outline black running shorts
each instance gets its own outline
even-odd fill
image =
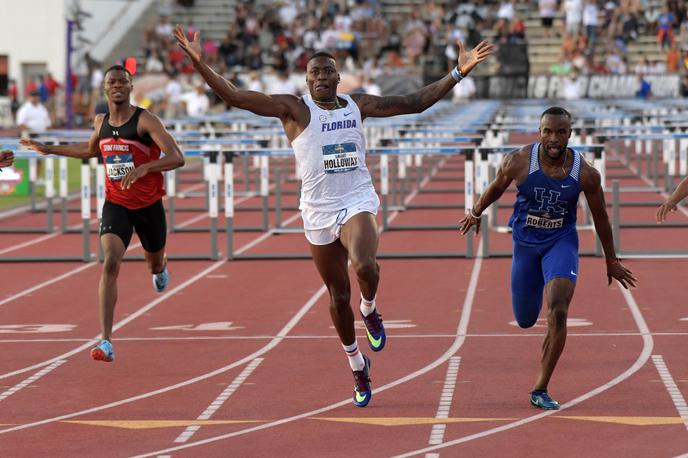
[[[119,236],[127,248],[135,229],[145,251],[152,253],[156,252],[164,248],[166,241],[166,216],[161,199],[148,207],[132,210],[106,200],[103,207],[100,235],[111,233]]]

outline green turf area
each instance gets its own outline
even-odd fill
[[[68,191],[71,193],[79,190],[80,183],[80,171],[81,161],[80,159],[68,158]],[[30,204],[31,200],[30,196],[0,196],[0,210],[6,210],[13,207]],[[54,161],[55,166],[54,179],[56,194],[59,190],[59,172],[57,159]],[[45,194],[44,185],[37,186],[36,197],[36,201],[39,202],[43,200]]]

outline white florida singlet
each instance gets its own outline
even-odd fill
[[[349,103],[346,107],[330,111],[322,109],[313,102],[309,94],[302,98],[310,110],[310,121],[307,127],[292,143],[297,165],[302,181],[301,199],[299,207],[304,217],[304,225],[306,229],[317,229],[319,218],[306,217],[314,213],[336,213],[352,205],[364,201],[376,201],[375,208],[379,205],[379,200],[373,186],[370,174],[365,163],[366,150],[360,110],[349,95],[338,95]]]

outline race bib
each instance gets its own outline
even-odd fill
[[[549,214],[537,215],[529,213],[526,219],[526,226],[543,229],[558,229],[563,227],[563,217],[554,218]]]
[[[108,178],[113,181],[120,181],[127,173],[135,168],[132,154],[116,154],[114,155],[109,155],[105,156],[106,168],[106,173]]]
[[[325,173],[335,173],[349,172],[358,169],[358,157],[355,143],[341,143],[343,144],[325,145],[323,147],[323,156]]]

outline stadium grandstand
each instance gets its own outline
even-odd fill
[[[22,63],[21,46],[14,52],[3,50],[12,63],[0,91],[9,98],[14,115],[32,90],[39,90],[41,102],[48,108],[53,126],[64,125],[68,118],[75,125],[88,126],[103,95],[99,89],[103,68],[133,58],[136,62],[139,103],[160,116],[184,113],[183,93],[194,104],[197,82],[192,68],[172,39],[172,25],[181,24],[190,35],[199,30],[206,58],[217,71],[242,87],[274,92],[304,93],[304,64],[316,49],[330,49],[341,62],[342,90],[392,94],[407,92],[446,73],[454,65],[457,38],[464,41],[469,48],[485,38],[499,45],[499,56],[473,76],[475,90],[457,91],[456,98],[513,98],[538,96],[555,98],[626,97],[636,95],[626,82],[641,74],[652,80],[655,97],[673,97],[685,92],[688,60],[688,27],[685,2],[657,0],[591,1],[478,1],[474,2],[407,0],[305,1],[171,0],[101,1],[69,1],[64,16],[78,15],[79,31],[75,31],[71,65],[71,113],[65,114],[66,72],[58,72],[34,58],[31,65]],[[209,113],[226,109],[209,90]],[[597,95],[589,82],[592,75],[604,82],[605,93]],[[14,123],[5,118],[6,128]]]

